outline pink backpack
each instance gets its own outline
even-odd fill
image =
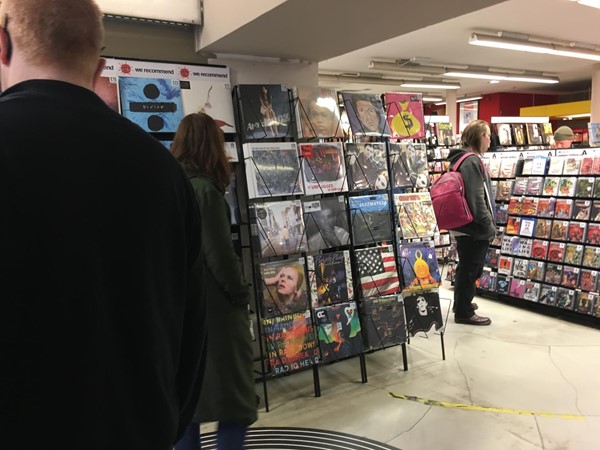
[[[440,229],[452,230],[468,224],[473,221],[473,217],[465,197],[465,188],[463,179],[458,169],[463,161],[468,157],[475,154],[471,152],[467,152],[457,160],[453,167],[436,180],[432,185],[430,191],[435,215]]]

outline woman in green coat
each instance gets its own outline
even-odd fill
[[[205,263],[205,295],[207,306],[208,343],[206,365],[200,399],[193,421],[175,447],[176,450],[196,450],[200,448],[199,423],[218,421],[217,446],[219,450],[242,450],[247,427],[257,420],[257,409],[253,375],[253,359],[248,308],[250,294],[249,285],[244,279],[240,261],[233,248],[230,230],[230,210],[224,198],[224,192],[231,179],[231,170],[225,151],[223,133],[211,117],[203,113],[195,113],[185,117],[177,130],[171,149],[174,156],[182,164],[194,189],[201,213],[203,245],[202,251]]]

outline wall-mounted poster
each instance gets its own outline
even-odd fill
[[[472,121],[478,119],[478,101],[473,101],[469,102],[464,102],[460,103],[459,110],[459,129],[461,133],[468,124]]]

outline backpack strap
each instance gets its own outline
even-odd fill
[[[477,156],[472,152],[464,152],[466,153],[462,155],[452,167],[451,171],[457,171],[459,167],[465,159],[469,157],[470,156],[474,155]]]

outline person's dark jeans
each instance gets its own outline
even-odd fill
[[[474,314],[471,304],[476,292],[475,281],[481,276],[487,251],[489,247],[489,241],[475,239],[469,236],[457,236],[456,238],[459,261],[455,272],[454,287],[455,318],[471,318]]]
[[[244,445],[245,438],[247,430],[247,425],[243,425],[233,422],[219,422],[217,433],[217,450],[242,450]],[[191,423],[186,429],[182,437],[174,446],[174,450],[201,450],[200,435],[200,423]]]

